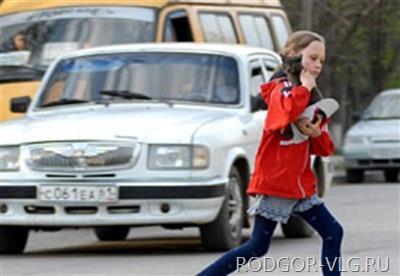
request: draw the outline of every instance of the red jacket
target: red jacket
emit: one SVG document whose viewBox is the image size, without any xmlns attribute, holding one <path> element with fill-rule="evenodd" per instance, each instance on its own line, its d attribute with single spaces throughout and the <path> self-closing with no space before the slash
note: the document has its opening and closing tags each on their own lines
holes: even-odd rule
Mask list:
<svg viewBox="0 0 400 276">
<path fill-rule="evenodd" d="M 263 131 L 262 139 L 257 152 L 255 163 L 255 170 L 252 176 L 247 192 L 250 195 L 261 194 L 287 198 L 293 198 L 298 199 L 312 196 L 318 190 L 316 189 L 317 179 L 310 167 L 311 155 L 327 156 L 332 154 L 334 150 L 334 146 L 327 130 L 327 124 L 321 126 L 322 134 L 315 138 L 311 138 L 301 143 L 286 145 L 280 142 L 285 140 L 284 131 L 291 123 L 296 121 L 307 106 L 310 100 L 310 92 L 305 86 L 296 86 L 291 88 L 285 79 L 278 79 L 262 85 L 261 88 L 262 94 L 269 108 Z"/>
</svg>

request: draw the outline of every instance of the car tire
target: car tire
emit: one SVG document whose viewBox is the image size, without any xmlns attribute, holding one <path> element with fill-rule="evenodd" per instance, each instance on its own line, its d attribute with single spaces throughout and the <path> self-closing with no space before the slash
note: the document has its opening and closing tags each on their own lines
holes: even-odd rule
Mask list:
<svg viewBox="0 0 400 276">
<path fill-rule="evenodd" d="M 363 182 L 364 178 L 364 171 L 359 169 L 347 169 L 346 174 L 348 183 L 359 183 Z"/>
<path fill-rule="evenodd" d="M 204 248 L 208 251 L 225 251 L 231 249 L 240 245 L 242 237 L 242 232 L 244 221 L 244 217 L 243 204 L 244 200 L 242 179 L 237 169 L 233 167 L 230 172 L 229 177 L 229 182 L 226 189 L 226 195 L 220 211 L 217 217 L 213 222 L 200 226 L 201 239 Z"/>
<path fill-rule="evenodd" d="M 384 172 L 385 181 L 388 182 L 398 182 L 399 178 L 399 169 L 385 169 Z"/>
<path fill-rule="evenodd" d="M 115 226 L 111 227 L 96 227 L 94 230 L 96 236 L 99 241 L 120 241 L 125 240 L 129 233 L 130 227 L 128 226 Z"/>
<path fill-rule="evenodd" d="M 314 229 L 305 221 L 301 218 L 295 215 L 294 215 L 289 218 L 289 219 L 287 224 L 281 224 L 282 229 L 283 233 L 286 238 L 305 238 L 312 237 L 314 233 Z"/>
<path fill-rule="evenodd" d="M 29 229 L 24 227 L 12 226 L 0 226 L 0 254 L 20 254 L 24 251 L 28 238 L 29 233 Z"/>
</svg>

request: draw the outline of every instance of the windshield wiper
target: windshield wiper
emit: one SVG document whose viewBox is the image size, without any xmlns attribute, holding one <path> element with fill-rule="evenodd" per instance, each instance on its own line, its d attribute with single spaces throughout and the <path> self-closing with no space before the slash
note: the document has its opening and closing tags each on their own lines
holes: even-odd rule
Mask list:
<svg viewBox="0 0 400 276">
<path fill-rule="evenodd" d="M 62 98 L 62 99 L 43 104 L 41 107 L 59 106 L 60 105 L 78 104 L 83 103 L 91 103 L 91 101 L 85 100 L 76 99 L 72 99 Z"/>
<path fill-rule="evenodd" d="M 126 99 L 132 99 L 147 100 L 154 101 L 167 104 L 169 107 L 173 107 L 173 103 L 165 99 L 153 98 L 149 96 L 142 93 L 127 91 L 129 90 L 102 90 L 104 91 L 100 91 L 100 94 L 105 95 L 123 98 Z"/>
<path fill-rule="evenodd" d="M 151 97 L 141 93 L 133 92 L 125 90 L 119 90 L 121 91 L 113 90 L 104 90 L 99 92 L 101 93 L 99 94 L 105 95 L 123 98 L 126 99 L 139 99 L 150 100 L 153 98 Z"/>
</svg>

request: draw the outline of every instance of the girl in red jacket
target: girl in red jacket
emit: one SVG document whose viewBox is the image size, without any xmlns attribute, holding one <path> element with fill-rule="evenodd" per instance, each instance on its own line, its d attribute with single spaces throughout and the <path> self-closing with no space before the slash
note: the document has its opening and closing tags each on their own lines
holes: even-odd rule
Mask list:
<svg viewBox="0 0 400 276">
<path fill-rule="evenodd" d="M 252 258 L 262 256 L 267 253 L 274 229 L 278 223 L 286 223 L 292 213 L 301 217 L 311 225 L 319 234 L 323 240 L 321 265 L 324 276 L 333 275 L 340 275 L 340 250 L 343 233 L 343 228 L 328 210 L 317 194 L 317 180 L 310 166 L 310 158 L 312 154 L 320 156 L 327 156 L 333 154 L 334 146 L 327 130 L 326 121 L 318 114 L 315 123 L 307 118 L 299 118 L 307 107 L 320 99 L 316 84 L 316 79 L 320 74 L 325 57 L 325 43 L 324 38 L 315 33 L 307 31 L 298 31 L 291 35 L 281 53 L 283 59 L 293 57 L 301 57 L 301 65 L 302 69 L 299 76 L 300 84 L 291 83 L 290 73 L 282 70 L 273 76 L 271 81 L 261 86 L 261 92 L 268 106 L 268 114 L 265 122 L 262 139 L 258 150 L 255 162 L 255 170 L 247 191 L 249 195 L 258 197 L 257 203 L 248 212 L 255 215 L 255 223 L 251 237 L 245 244 L 228 252 L 201 272 L 199 275 L 226 275 L 238 269 L 238 264 L 242 265 Z M 292 139 L 291 124 L 295 124 L 298 129 L 310 138 L 297 143 L 287 142 Z"/>
</svg>

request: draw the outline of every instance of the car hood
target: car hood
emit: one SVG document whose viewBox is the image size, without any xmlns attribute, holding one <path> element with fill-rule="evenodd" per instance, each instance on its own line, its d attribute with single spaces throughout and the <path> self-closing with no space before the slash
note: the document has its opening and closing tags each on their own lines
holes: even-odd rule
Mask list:
<svg viewBox="0 0 400 276">
<path fill-rule="evenodd" d="M 400 120 L 396 119 L 397 120 L 364 120 L 360 121 L 350 128 L 347 134 L 349 136 L 361 136 L 368 137 L 372 139 L 393 140 L 398 140 L 400 143 Z"/>
<path fill-rule="evenodd" d="M 228 114 L 217 109 L 193 107 L 171 107 L 158 105 L 134 107 L 130 106 L 119 107 L 107 106 L 84 108 L 69 108 L 70 112 L 63 110 L 46 115 L 30 116 L 22 119 L 4 123 L 0 131 L 0 144 L 19 144 L 49 141 L 94 140 L 105 140 L 126 139 L 149 143 L 190 143 L 195 132 L 203 124 L 228 115 Z"/>
</svg>

